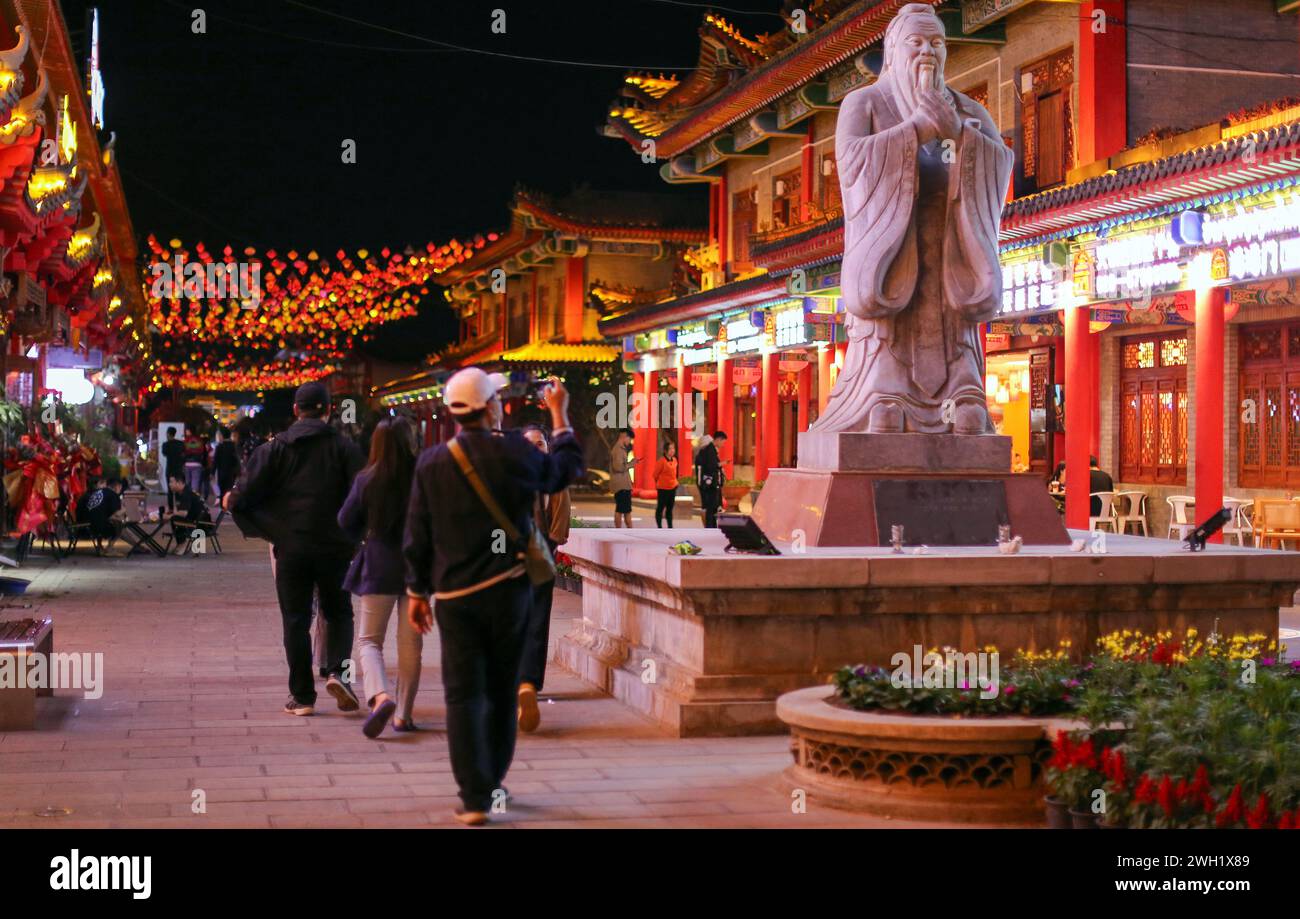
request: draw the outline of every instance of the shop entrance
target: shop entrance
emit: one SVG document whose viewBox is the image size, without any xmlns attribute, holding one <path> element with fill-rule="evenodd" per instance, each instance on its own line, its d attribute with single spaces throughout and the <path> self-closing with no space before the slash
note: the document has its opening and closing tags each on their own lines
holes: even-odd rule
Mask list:
<svg viewBox="0 0 1300 919">
<path fill-rule="evenodd" d="M 1053 350 L 1049 347 L 991 353 L 986 357 L 986 392 L 989 411 L 997 433 L 1012 438 L 1012 471 L 1022 473 L 1027 472 L 1047 476 L 1055 466 L 1054 441 L 1055 418 L 1052 410 Z"/>
</svg>

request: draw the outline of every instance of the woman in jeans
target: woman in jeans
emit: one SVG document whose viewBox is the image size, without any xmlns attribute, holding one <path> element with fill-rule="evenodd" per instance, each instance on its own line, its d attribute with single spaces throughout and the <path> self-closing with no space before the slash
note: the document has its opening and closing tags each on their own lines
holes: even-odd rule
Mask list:
<svg viewBox="0 0 1300 919">
<path fill-rule="evenodd" d="M 663 456 L 658 460 L 655 471 L 655 479 L 657 494 L 655 517 L 657 527 L 662 527 L 666 516 L 668 528 L 673 528 L 673 514 L 678 484 L 678 465 L 675 442 L 670 440 L 665 443 Z"/>
<path fill-rule="evenodd" d="M 415 447 L 412 429 L 404 418 L 396 417 L 380 422 L 372 437 L 368 464 L 357 476 L 337 518 L 341 527 L 352 539 L 364 540 L 352 562 L 343 586 L 361 600 L 361 619 L 357 636 L 365 694 L 371 711 L 362 729 L 367 738 L 376 738 L 392 718 L 395 731 L 417 730 L 411 719 L 421 670 L 422 637 L 411 625 L 405 610 L 405 565 L 400 547 L 415 463 Z M 389 618 L 397 606 L 398 678 L 395 697 L 388 684 L 382 652 Z"/>
</svg>

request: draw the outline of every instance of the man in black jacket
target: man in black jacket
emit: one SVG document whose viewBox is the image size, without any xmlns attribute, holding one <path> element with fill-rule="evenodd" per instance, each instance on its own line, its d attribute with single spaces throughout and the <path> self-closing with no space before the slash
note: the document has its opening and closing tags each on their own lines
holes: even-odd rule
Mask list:
<svg viewBox="0 0 1300 919">
<path fill-rule="evenodd" d="M 184 442 L 177 437 L 177 427 L 169 426 L 165 429 L 166 439 L 160 446 L 160 454 L 167 481 L 178 480 L 184 481 Z M 174 508 L 174 492 L 168 487 L 168 508 Z"/>
<path fill-rule="evenodd" d="M 705 527 L 716 527 L 716 515 L 721 502 L 721 490 L 725 480 L 725 472 L 720 461 L 719 450 L 728 440 L 725 432 L 717 431 L 700 446 L 696 453 L 695 460 L 697 483 L 700 493 Z"/>
<path fill-rule="evenodd" d="M 522 649 L 533 590 L 522 560 L 524 545 L 510 539 L 468 481 L 447 443 L 425 450 L 419 458 L 412 487 L 404 540 L 410 620 L 421 633 L 430 632 L 435 618 L 428 599 L 433 595 L 441 642 L 449 750 L 462 804 L 455 819 L 470 826 L 484 823 L 494 795 L 504 796 L 501 785 L 513 757 L 517 728 L 517 696 Z M 490 496 L 523 539 L 531 532 L 535 495 L 561 492 L 583 472 L 583 454 L 567 419 L 568 393 L 557 379 L 543 393 L 552 421 L 551 453 L 540 452 L 518 432 L 496 432 L 502 414 L 499 393 L 506 378 L 467 367 L 447 382 L 443 399 L 460 426 L 456 440 Z"/>
<path fill-rule="evenodd" d="M 220 441 L 215 448 L 214 462 L 219 492 L 223 496 L 232 488 L 237 478 L 240 468 L 240 461 L 238 447 L 232 440 L 232 431 L 228 428 L 222 428 L 220 432 Z"/>
<path fill-rule="evenodd" d="M 336 699 L 342 711 L 353 711 L 359 706 L 354 691 L 341 677 L 353 643 L 353 615 L 350 596 L 341 586 L 355 546 L 338 526 L 337 515 L 364 460 L 355 446 L 326 423 L 331 398 L 323 384 L 311 381 L 297 389 L 294 407 L 295 423 L 284 433 L 258 448 L 251 456 L 242 475 L 223 501 L 247 535 L 250 529 L 273 544 L 277 596 L 282 614 L 291 696 L 283 711 L 296 715 L 313 715 L 316 693 L 312 670 L 310 631 L 313 589 L 319 594 L 320 611 L 328 627 L 327 691 Z"/>
</svg>

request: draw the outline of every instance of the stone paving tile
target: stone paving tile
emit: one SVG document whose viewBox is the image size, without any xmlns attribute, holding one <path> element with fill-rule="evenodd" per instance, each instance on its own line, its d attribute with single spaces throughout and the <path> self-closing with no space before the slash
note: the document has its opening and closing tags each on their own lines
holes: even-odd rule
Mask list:
<svg viewBox="0 0 1300 919">
<path fill-rule="evenodd" d="M 370 742 L 360 735 L 361 715 L 342 715 L 322 690 L 315 718 L 291 718 L 277 712 L 287 695 L 278 612 L 264 543 L 243 540 L 231 526 L 223 555 L 161 559 L 72 557 L 59 566 L 36 558 L 21 573 L 34 579 L 26 595 L 0 609 L 0 619 L 39 614 L 55 618 L 56 650 L 104 653 L 103 697 L 92 701 L 69 689 L 38 702 L 38 731 L 0 734 L 0 827 L 283 828 L 457 827 L 450 814 L 457 801 L 446 749 L 444 698 L 438 672 L 439 651 L 436 635 L 427 640 L 415 718 L 425 731 Z M 785 737 L 678 739 L 554 666 L 548 674 L 542 729 L 520 739 L 508 784 L 514 797 L 493 826 L 538 828 L 807 827 L 905 826 L 822 809 L 794 816 L 779 777 L 790 760 Z M 559 592 L 551 635 L 557 639 L 579 613 L 578 598 Z M 34 813 L 47 806 L 72 808 L 71 816 L 43 819 Z M 191 812 L 195 789 L 205 792 L 207 813 Z M 396 664 L 392 635 L 386 650 Z"/>
</svg>

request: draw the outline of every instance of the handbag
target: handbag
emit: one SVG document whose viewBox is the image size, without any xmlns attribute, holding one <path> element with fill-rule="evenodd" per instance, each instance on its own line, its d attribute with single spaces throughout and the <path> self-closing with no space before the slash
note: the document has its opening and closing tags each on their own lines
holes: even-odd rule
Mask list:
<svg viewBox="0 0 1300 919">
<path fill-rule="evenodd" d="M 448 447 L 462 472 L 494 520 L 513 544 L 525 543 L 524 558 L 525 571 L 531 583 L 538 586 L 554 581 L 556 569 L 554 559 L 543 534 L 534 526 L 530 526 L 526 540 L 490 494 L 468 457 L 457 437 L 448 442 Z"/>
</svg>

